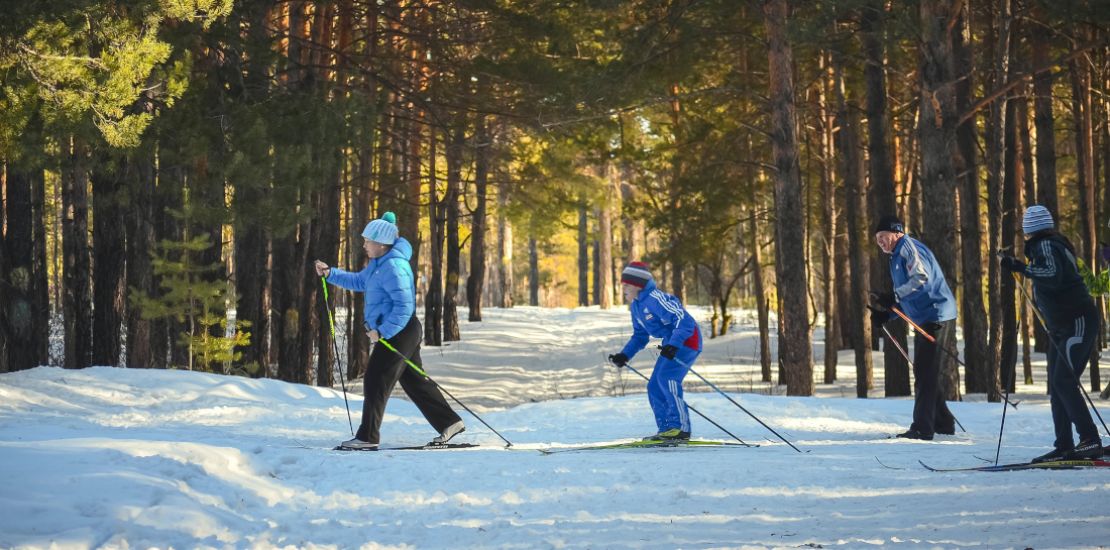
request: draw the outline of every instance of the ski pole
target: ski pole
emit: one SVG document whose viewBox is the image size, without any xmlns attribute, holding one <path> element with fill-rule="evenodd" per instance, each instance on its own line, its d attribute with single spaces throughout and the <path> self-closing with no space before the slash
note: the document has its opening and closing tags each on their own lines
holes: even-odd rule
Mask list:
<svg viewBox="0 0 1110 550">
<path fill-rule="evenodd" d="M 353 422 L 351 416 L 347 395 L 347 391 L 345 383 L 345 377 L 343 372 L 342 365 L 339 361 L 339 354 L 337 342 L 335 336 L 334 317 L 329 302 L 329 295 L 325 276 L 321 276 L 321 282 L 323 289 L 324 304 L 328 313 L 329 324 L 334 353 L 334 360 L 340 375 L 344 398 L 345 405 L 352 435 L 354 435 Z"/>
<path fill-rule="evenodd" d="M 932 343 L 936 343 L 936 339 L 930 334 L 918 325 L 898 308 L 893 306 L 888 309 L 894 312 L 911 326 L 917 333 L 922 335 L 927 340 Z M 966 370 L 970 369 L 959 357 L 956 353 L 944 346 L 937 346 Z M 1016 409 L 1019 402 L 1011 402 L 1007 397 L 1004 402 Z M 1003 393 L 1000 389 L 998 393 Z"/>
<path fill-rule="evenodd" d="M 893 336 L 886 327 L 885 325 L 882 325 L 882 329 L 891 343 L 895 346 L 911 367 L 914 365 L 907 352 Z M 955 423 L 960 427 L 961 431 L 966 432 L 966 430 L 951 411 L 948 412 L 952 417 Z"/>
<path fill-rule="evenodd" d="M 1017 272 L 1011 272 L 1015 278 L 1017 285 L 1021 290 L 1023 297 L 1028 303 L 1032 309 L 1045 332 L 1051 345 L 1056 349 L 1058 354 L 1064 355 L 1066 351 L 1059 347 L 1048 328 L 1045 319 L 1029 295 L 1023 283 L 1018 277 Z M 1068 365 L 1066 369 L 1071 375 L 1102 425 L 1108 435 L 1110 431 L 1097 408 L 1093 402 L 1078 376 L 1070 365 L 1070 359 L 1065 355 L 1064 358 Z"/>
<path fill-rule="evenodd" d="M 681 361 L 676 358 L 675 361 L 684 366 L 692 373 L 714 390 L 720 394 L 737 407 L 759 423 L 796 451 L 802 454 L 802 451 L 776 431 L 736 401 L 726 393 L 720 389 L 714 384 L 697 372 L 688 364 Z"/>
<path fill-rule="evenodd" d="M 426 372 L 393 346 L 390 342 L 383 338 L 379 338 L 378 342 L 383 344 L 386 348 L 392 351 L 401 357 L 405 363 L 441 391 L 448 396 L 470 414 L 499 437 L 501 439 L 506 442 L 506 447 L 511 447 L 512 443 L 496 430 L 477 414 L 429 376 Z"/>
<path fill-rule="evenodd" d="M 707 421 L 745 446 L 749 447 L 753 447 L 753 445 L 749 444 L 720 425 L 705 415 L 694 408 L 693 406 L 686 403 L 687 408 L 697 414 L 702 418 Z M 634 368 L 627 364 L 623 366 L 627 368 L 645 380 L 650 382 L 650 379 Z"/>
</svg>

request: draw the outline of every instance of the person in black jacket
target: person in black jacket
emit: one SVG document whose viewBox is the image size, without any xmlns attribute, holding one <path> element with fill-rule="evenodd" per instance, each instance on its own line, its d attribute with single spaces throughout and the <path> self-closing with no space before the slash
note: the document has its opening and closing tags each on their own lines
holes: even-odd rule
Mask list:
<svg viewBox="0 0 1110 550">
<path fill-rule="evenodd" d="M 1038 462 L 1057 460 L 1099 458 L 1104 452 L 1099 434 L 1080 391 L 1080 377 L 1088 363 L 1100 329 L 1100 314 L 1079 272 L 1074 248 L 1067 238 L 1056 231 L 1052 216 L 1044 206 L 1032 205 L 1024 212 L 1023 231 L 1026 235 L 1025 252 L 1029 265 L 1011 256 L 1001 257 L 1001 268 L 1029 277 L 1033 283 L 1035 306 L 1043 317 L 1051 341 L 1047 355 L 1050 402 L 1056 437 L 1053 450 L 1032 460 Z M 1072 434 L 1073 423 L 1081 442 L 1075 446 Z"/>
</svg>

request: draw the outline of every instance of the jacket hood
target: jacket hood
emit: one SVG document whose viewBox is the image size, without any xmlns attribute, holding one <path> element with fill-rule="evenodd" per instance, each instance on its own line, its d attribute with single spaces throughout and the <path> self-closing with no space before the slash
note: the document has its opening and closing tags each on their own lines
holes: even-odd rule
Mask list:
<svg viewBox="0 0 1110 550">
<path fill-rule="evenodd" d="M 385 260 L 395 258 L 399 258 L 408 261 L 412 258 L 412 246 L 404 237 L 398 237 L 391 249 L 380 259 Z"/>
<path fill-rule="evenodd" d="M 638 301 L 642 298 L 648 296 L 652 291 L 656 290 L 657 286 L 654 279 L 650 279 L 641 290 L 637 296 L 636 301 Z"/>
</svg>

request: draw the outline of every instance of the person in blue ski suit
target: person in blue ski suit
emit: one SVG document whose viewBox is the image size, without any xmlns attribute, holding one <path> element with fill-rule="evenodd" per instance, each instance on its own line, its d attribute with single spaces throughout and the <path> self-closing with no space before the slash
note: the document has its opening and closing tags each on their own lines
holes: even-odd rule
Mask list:
<svg viewBox="0 0 1110 550">
<path fill-rule="evenodd" d="M 1051 213 L 1042 205 L 1031 205 L 1023 215 L 1023 232 L 1027 238 L 1024 249 L 1029 265 L 1011 256 L 1002 256 L 1000 263 L 1002 268 L 1030 279 L 1033 285 L 1035 306 L 1043 318 L 1050 341 L 1047 353 L 1048 385 L 1055 436 L 1054 449 L 1031 460 L 1037 462 L 1073 459 L 1094 459 L 1104 454 L 1101 438 L 1080 389 L 1080 378 L 1090 360 L 1100 329 L 1101 315 L 1079 271 L 1074 247 L 1066 237 L 1057 231 Z M 1072 432 L 1073 425 L 1079 436 L 1079 444 L 1075 445 Z"/>
<path fill-rule="evenodd" d="M 935 434 L 951 435 L 955 433 L 955 419 L 947 406 L 941 382 L 942 358 L 941 348 L 949 346 L 954 336 L 957 309 L 954 296 L 947 284 L 943 273 L 932 252 L 922 242 L 905 235 L 903 223 L 894 216 L 884 216 L 877 224 L 875 234 L 877 244 L 882 251 L 890 255 L 889 266 L 894 288 L 894 293 L 872 293 L 876 303 L 869 307 L 877 332 L 887 321 L 897 318 L 891 308 L 896 307 L 936 340 L 932 341 L 918 331 L 915 335 L 913 365 L 915 398 L 912 424 L 908 430 L 896 436 L 900 438 L 932 440 Z"/>
<path fill-rule="evenodd" d="M 463 422 L 446 401 L 437 385 L 406 365 L 405 358 L 421 366 L 419 350 L 423 335 L 421 325 L 415 314 L 415 286 L 410 262 L 412 247 L 406 239 L 399 237 L 394 214 L 387 211 L 381 218 L 369 222 L 362 233 L 365 251 L 370 259 L 366 267 L 357 273 L 330 267 L 319 259 L 314 263 L 317 276 L 324 276 L 328 283 L 350 290 L 364 293 L 364 325 L 373 347 L 364 377 L 364 400 L 361 424 L 354 438 L 341 444 L 342 448 L 356 450 L 376 450 L 380 440 L 380 429 L 387 400 L 398 380 L 405 392 L 439 434 L 429 445 L 446 445 L 448 440 L 465 429 Z M 382 339 L 391 343 L 397 352 L 377 343 Z"/>
<path fill-rule="evenodd" d="M 659 431 L 645 440 L 689 440 L 691 429 L 688 408 L 683 397 L 683 380 L 702 350 L 702 340 L 698 324 L 677 298 L 658 289 L 647 265 L 641 262 L 631 262 L 622 272 L 622 292 L 629 306 L 633 328 L 633 334 L 621 352 L 609 356 L 609 360 L 618 367 L 622 367 L 649 343 L 651 337 L 662 338 L 662 347 L 648 384 L 648 396 Z"/>
</svg>

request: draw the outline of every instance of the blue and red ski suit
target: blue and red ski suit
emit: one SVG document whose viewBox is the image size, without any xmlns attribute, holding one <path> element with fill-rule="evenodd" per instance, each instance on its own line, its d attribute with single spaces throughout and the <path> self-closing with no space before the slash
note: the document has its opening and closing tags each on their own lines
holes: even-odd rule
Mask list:
<svg viewBox="0 0 1110 550">
<path fill-rule="evenodd" d="M 676 428 L 687 433 L 691 431 L 687 404 L 683 398 L 683 379 L 702 350 L 702 340 L 698 324 L 677 298 L 658 289 L 653 280 L 649 280 L 638 296 L 629 306 L 633 325 L 633 334 L 621 352 L 630 359 L 645 347 L 652 337 L 662 338 L 662 345 L 674 345 L 678 350 L 673 360 L 659 355 L 647 387 L 649 400 L 660 432 Z"/>
</svg>

